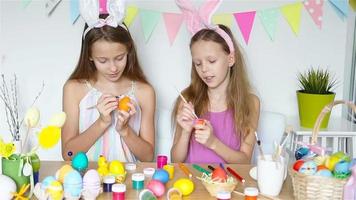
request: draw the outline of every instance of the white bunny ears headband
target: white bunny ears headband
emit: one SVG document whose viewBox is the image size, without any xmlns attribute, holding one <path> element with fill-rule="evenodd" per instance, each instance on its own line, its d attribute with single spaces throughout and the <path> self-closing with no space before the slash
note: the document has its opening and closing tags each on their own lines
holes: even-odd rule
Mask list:
<svg viewBox="0 0 356 200">
<path fill-rule="evenodd" d="M 123 24 L 124 19 L 125 15 L 125 0 L 107 0 L 106 4 L 106 8 L 108 12 L 109 16 L 105 19 L 98 18 L 101 13 L 99 11 L 99 1 L 97 0 L 80 0 L 79 5 L 80 13 L 86 23 L 87 23 L 88 27 L 84 32 L 83 37 L 84 38 L 89 31 L 94 28 L 100 28 L 106 25 L 113 27 L 121 26 L 126 29 L 127 29 Z"/>
<path fill-rule="evenodd" d="M 191 0 L 176 0 L 176 3 L 181 10 L 185 20 L 188 29 L 193 35 L 199 31 L 205 28 L 213 30 L 217 33 L 224 39 L 228 46 L 231 54 L 235 51 L 232 39 L 231 38 L 226 32 L 217 25 L 213 25 L 211 22 L 211 18 L 214 13 L 220 4 L 222 0 L 208 0 L 203 4 L 199 10 L 197 10 L 191 2 Z"/>
</svg>

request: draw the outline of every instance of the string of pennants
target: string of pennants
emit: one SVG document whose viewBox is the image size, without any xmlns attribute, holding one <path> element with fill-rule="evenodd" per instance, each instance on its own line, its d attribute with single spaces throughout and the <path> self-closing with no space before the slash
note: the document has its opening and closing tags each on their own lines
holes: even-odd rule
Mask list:
<svg viewBox="0 0 356 200">
<path fill-rule="evenodd" d="M 333 9 L 339 17 L 343 20 L 349 15 L 349 4 L 355 12 L 356 10 L 356 0 L 306 0 L 294 3 L 287 3 L 282 6 L 260 10 L 242 12 L 230 13 L 215 14 L 212 19 L 214 24 L 223 24 L 229 27 L 231 27 L 234 20 L 235 20 L 246 44 L 248 44 L 249 40 L 257 15 L 270 39 L 274 42 L 279 16 L 283 16 L 296 36 L 297 36 L 300 30 L 301 12 L 303 8 L 307 11 L 316 26 L 320 29 L 322 28 L 323 16 L 323 7 L 326 1 Z M 162 16 L 169 40 L 171 45 L 173 44 L 176 37 L 184 20 L 181 13 L 161 12 L 152 10 L 142 9 L 134 5 L 127 6 L 126 13 L 125 23 L 129 28 L 135 20 L 140 17 L 144 37 L 146 42 L 148 42 L 153 32 L 161 17 Z M 70 20 L 73 25 L 80 15 L 79 10 L 79 0 L 70 0 Z M 45 3 L 45 9 L 48 16 L 54 12 L 61 0 L 47 0 Z M 100 9 L 105 9 L 106 0 L 99 0 Z M 23 7 L 25 8 L 30 4 L 32 0 L 22 0 Z"/>
</svg>

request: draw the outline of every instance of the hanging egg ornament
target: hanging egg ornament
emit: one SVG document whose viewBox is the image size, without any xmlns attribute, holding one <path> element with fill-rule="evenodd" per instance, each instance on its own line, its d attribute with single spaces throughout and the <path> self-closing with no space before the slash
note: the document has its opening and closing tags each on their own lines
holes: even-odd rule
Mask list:
<svg viewBox="0 0 356 200">
<path fill-rule="evenodd" d="M 165 187 L 163 183 L 157 180 L 152 180 L 148 183 L 147 188 L 147 189 L 151 190 L 153 192 L 155 196 L 159 197 L 163 196 L 163 195 L 165 191 Z"/>
<path fill-rule="evenodd" d="M 39 121 L 40 117 L 40 113 L 39 109 L 35 107 L 31 107 L 31 108 L 27 110 L 24 120 L 25 125 L 29 128 L 31 128 L 36 127 Z"/>
<path fill-rule="evenodd" d="M 87 169 L 88 167 L 88 158 L 84 152 L 79 152 L 73 157 L 72 162 L 72 167 L 77 170 L 79 171 L 83 171 Z"/>
<path fill-rule="evenodd" d="M 300 167 L 299 172 L 307 175 L 314 175 L 317 171 L 317 166 L 315 162 L 313 161 L 308 161 L 306 162 Z"/>
<path fill-rule="evenodd" d="M 178 189 L 182 194 L 184 196 L 186 196 L 190 194 L 194 191 L 194 183 L 189 179 L 185 178 L 181 178 L 179 179 L 174 183 L 173 187 Z"/>
<path fill-rule="evenodd" d="M 47 149 L 51 148 L 57 144 L 60 138 L 61 130 L 61 128 L 56 126 L 48 126 L 44 128 L 43 128 L 38 135 L 38 140 L 39 144 L 42 148 Z"/>
<path fill-rule="evenodd" d="M 157 169 L 153 175 L 152 179 L 158 180 L 159 181 L 165 184 L 166 183 L 169 181 L 169 175 L 167 171 L 163 169 Z"/>
<path fill-rule="evenodd" d="M 212 172 L 212 180 L 220 182 L 226 182 L 227 176 L 226 172 L 222 168 L 218 167 Z"/>
<path fill-rule="evenodd" d="M 309 153 L 310 149 L 306 147 L 302 147 L 298 148 L 295 152 L 295 156 L 296 160 L 297 160 L 301 159 Z"/>
<path fill-rule="evenodd" d="M 52 116 L 49 121 L 49 125 L 51 126 L 62 127 L 64 124 L 66 120 L 66 113 L 62 112 L 61 112 L 59 113 L 58 113 Z"/>
</svg>

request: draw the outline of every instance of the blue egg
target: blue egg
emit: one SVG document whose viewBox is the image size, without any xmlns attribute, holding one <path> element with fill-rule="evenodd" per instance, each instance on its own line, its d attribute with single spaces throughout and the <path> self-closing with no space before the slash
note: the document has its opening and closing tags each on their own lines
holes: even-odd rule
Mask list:
<svg viewBox="0 0 356 200">
<path fill-rule="evenodd" d="M 83 187 L 82 178 L 79 172 L 75 170 L 73 170 L 64 177 L 64 185 L 63 183 L 64 188 L 64 192 L 71 195 L 73 197 L 80 197 L 81 192 Z"/>
<path fill-rule="evenodd" d="M 350 172 L 349 167 L 350 163 L 346 161 L 343 160 L 339 162 L 335 165 L 334 173 L 338 174 L 343 173 L 341 174 L 346 174 Z"/>
<path fill-rule="evenodd" d="M 298 160 L 302 158 L 308 154 L 310 150 L 308 149 L 310 148 L 305 147 L 302 147 L 298 148 L 295 152 L 295 156 L 296 160 Z"/>
<path fill-rule="evenodd" d="M 333 175 L 330 170 L 324 169 L 318 171 L 317 172 L 315 175 L 318 176 L 328 177 L 332 177 Z"/>
<path fill-rule="evenodd" d="M 165 184 L 166 183 L 169 181 L 169 175 L 167 171 L 162 169 L 157 169 L 153 175 L 152 179 L 158 180 L 159 181 Z"/>
<path fill-rule="evenodd" d="M 73 157 L 72 162 L 72 167 L 77 170 L 80 171 L 86 170 L 88 167 L 88 159 L 85 153 L 83 152 L 79 152 Z"/>
<path fill-rule="evenodd" d="M 315 162 L 313 161 L 308 161 L 304 163 L 302 163 L 304 164 L 300 167 L 299 172 L 307 175 L 314 175 L 317 171 L 317 166 Z"/>
<path fill-rule="evenodd" d="M 46 190 L 50 185 L 52 182 L 56 180 L 55 177 L 52 176 L 48 176 L 44 178 L 42 182 L 41 187 L 42 190 Z"/>
</svg>

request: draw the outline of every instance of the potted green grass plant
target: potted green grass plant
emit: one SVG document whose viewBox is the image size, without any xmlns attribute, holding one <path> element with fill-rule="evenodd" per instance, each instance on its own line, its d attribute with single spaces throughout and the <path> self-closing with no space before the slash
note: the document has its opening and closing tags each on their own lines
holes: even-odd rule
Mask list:
<svg viewBox="0 0 356 200">
<path fill-rule="evenodd" d="M 298 73 L 298 79 L 300 86 L 300 90 L 297 91 L 298 106 L 299 112 L 300 126 L 307 128 L 313 128 L 316 120 L 319 114 L 324 107 L 326 105 L 334 101 L 335 95 L 334 89 L 337 83 L 336 79 L 330 75 L 329 71 L 325 69 L 316 69 L 312 68 L 303 73 Z M 321 124 L 320 128 L 327 128 L 330 115 L 330 111 L 325 117 Z"/>
</svg>

